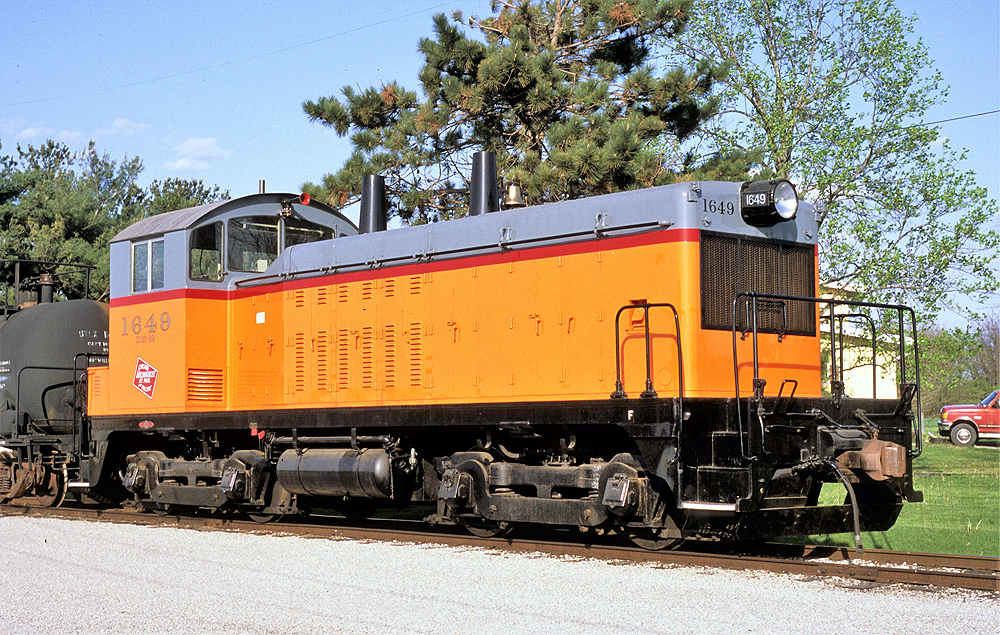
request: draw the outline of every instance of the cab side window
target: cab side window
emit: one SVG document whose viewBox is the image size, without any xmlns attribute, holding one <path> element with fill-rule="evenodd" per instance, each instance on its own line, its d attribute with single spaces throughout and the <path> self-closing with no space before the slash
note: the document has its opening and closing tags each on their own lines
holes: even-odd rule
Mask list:
<svg viewBox="0 0 1000 635">
<path fill-rule="evenodd" d="M 330 239 L 334 238 L 334 233 L 332 229 L 301 219 L 290 217 L 284 219 L 284 247 L 287 248 L 295 245 Z"/>
<path fill-rule="evenodd" d="M 132 292 L 134 293 L 160 289 L 164 287 L 164 244 L 162 238 L 132 243 Z"/>
<path fill-rule="evenodd" d="M 217 222 L 194 229 L 191 233 L 190 246 L 189 276 L 192 280 L 213 281 L 221 281 L 223 277 L 222 262 L 222 222 Z"/>
<path fill-rule="evenodd" d="M 228 247 L 227 266 L 231 271 L 262 272 L 278 257 L 278 218 L 274 216 L 246 216 L 228 220 Z"/>
</svg>

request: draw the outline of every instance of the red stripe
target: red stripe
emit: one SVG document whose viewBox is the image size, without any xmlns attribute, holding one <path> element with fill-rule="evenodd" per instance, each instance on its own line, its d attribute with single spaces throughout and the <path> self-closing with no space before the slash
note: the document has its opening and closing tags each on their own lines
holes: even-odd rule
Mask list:
<svg viewBox="0 0 1000 635">
<path fill-rule="evenodd" d="M 146 293 L 110 299 L 110 306 L 117 307 L 179 299 L 229 299 L 230 293 L 225 289 L 176 289 L 167 291 Z"/>
<path fill-rule="evenodd" d="M 699 230 L 694 228 L 683 228 L 670 230 L 647 232 L 635 235 L 594 240 L 509 251 L 497 253 L 394 266 L 376 270 L 368 269 L 338 274 L 331 274 L 285 281 L 277 280 L 273 283 L 231 291 L 223 289 L 180 289 L 113 298 L 110 303 L 112 308 L 175 299 L 238 299 L 273 292 L 277 286 L 280 290 L 295 290 L 327 285 L 333 282 L 340 283 L 454 270 L 480 266 L 486 266 L 550 258 L 677 242 L 696 242 L 699 238 Z"/>
</svg>

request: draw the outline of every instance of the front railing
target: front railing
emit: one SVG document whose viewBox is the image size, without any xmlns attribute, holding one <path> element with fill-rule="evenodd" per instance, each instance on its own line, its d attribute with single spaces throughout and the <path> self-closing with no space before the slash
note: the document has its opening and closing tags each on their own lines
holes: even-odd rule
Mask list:
<svg viewBox="0 0 1000 635">
<path fill-rule="evenodd" d="M 834 404 L 839 406 L 844 394 L 843 369 L 843 320 L 864 317 L 870 324 L 872 331 L 873 399 L 875 394 L 874 382 L 877 378 L 877 341 L 874 321 L 867 313 L 859 313 L 855 309 L 864 309 L 895 312 L 899 394 L 899 410 L 916 395 L 917 415 L 914 419 L 915 450 L 909 452 L 915 459 L 922 451 L 923 426 L 921 416 L 919 356 L 915 312 L 908 306 L 824 298 L 817 298 L 743 292 L 734 297 L 732 308 L 733 315 L 732 330 L 735 392 L 738 403 L 741 397 L 739 372 L 740 362 L 737 337 L 742 340 L 752 334 L 753 360 L 753 397 L 747 409 L 755 404 L 762 410 L 766 381 L 760 377 L 758 337 L 760 331 L 757 316 L 762 309 L 773 313 L 777 307 L 785 316 L 787 303 L 796 302 L 812 303 L 820 307 L 826 306 L 828 313 L 822 317 L 830 322 L 830 390 Z M 750 418 L 749 409 L 747 416 L 748 424 L 744 425 L 742 407 L 737 408 L 739 429 L 746 458 L 750 458 L 745 439 Z M 739 311 L 741 307 L 745 309 L 749 318 L 745 331 L 737 329 Z M 909 316 L 909 333 L 912 355 L 907 352 L 906 314 Z M 908 360 L 913 367 L 913 382 L 908 382 Z M 849 313 L 837 313 L 837 307 L 852 307 Z M 779 395 L 779 403 L 787 383 L 783 382 Z M 785 329 L 778 329 L 780 342 Z M 838 352 L 840 359 L 840 369 L 838 372 Z M 840 338 L 837 332 L 838 322 L 840 327 Z"/>
</svg>

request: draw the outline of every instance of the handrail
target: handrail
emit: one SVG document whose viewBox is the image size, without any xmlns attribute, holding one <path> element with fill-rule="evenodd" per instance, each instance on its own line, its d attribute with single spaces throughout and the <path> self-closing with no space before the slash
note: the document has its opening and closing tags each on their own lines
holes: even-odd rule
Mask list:
<svg viewBox="0 0 1000 635">
<path fill-rule="evenodd" d="M 913 347 L 913 361 L 916 390 L 917 414 L 914 418 L 915 450 L 907 450 L 911 458 L 919 457 L 922 452 L 923 442 L 923 428 L 920 383 L 919 350 L 915 313 L 911 307 L 903 305 L 846 300 L 748 292 L 741 292 L 734 297 L 732 308 L 732 329 L 735 394 L 738 405 L 740 399 L 738 347 L 736 338 L 737 330 L 737 318 L 740 299 L 745 298 L 752 304 L 753 358 L 753 385 L 756 398 L 763 399 L 763 380 L 760 379 L 759 368 L 757 305 L 757 300 L 773 300 L 810 302 L 817 305 L 827 304 L 831 315 L 836 316 L 835 306 L 844 306 L 889 310 L 896 311 L 898 318 L 899 359 L 901 384 L 906 384 L 906 350 L 904 312 L 910 315 L 910 329 Z M 737 405 L 737 417 L 743 458 L 748 460 L 753 458 L 746 444 L 746 435 L 742 419 L 742 409 Z M 831 382 L 836 381 L 837 374 L 834 335 L 834 323 L 831 319 Z"/>
<path fill-rule="evenodd" d="M 78 368 L 78 359 L 83 357 L 92 358 L 106 357 L 108 353 L 78 353 L 74 356 L 73 367 L 51 366 L 25 366 L 19 369 L 16 378 L 17 386 L 15 394 L 15 421 L 20 422 L 22 414 L 20 407 L 21 376 L 24 371 L 31 370 L 41 370 L 64 371 L 73 372 L 73 402 L 72 406 L 73 414 L 72 419 L 45 419 L 51 422 L 70 422 L 72 426 L 72 436 L 73 450 L 80 454 L 82 449 L 78 447 L 78 422 L 76 405 L 78 401 L 78 384 L 83 375 L 77 376 L 82 370 L 85 375 L 87 369 Z M 82 428 L 82 419 L 80 419 L 80 428 Z M 82 430 L 80 436 L 82 437 Z"/>
<path fill-rule="evenodd" d="M 456 256 L 497 249 L 501 251 L 518 246 L 549 243 L 555 241 L 596 235 L 600 238 L 609 233 L 653 228 L 668 229 L 674 224 L 669 221 L 649 221 L 646 222 L 576 231 L 553 235 L 549 235 L 513 240 L 501 240 L 496 243 L 481 244 L 441 250 L 371 259 L 357 260 L 347 263 L 337 263 L 321 267 L 249 277 L 234 281 L 233 286 L 238 288 L 244 285 L 262 284 L 272 280 L 281 280 L 292 277 L 334 274 L 342 270 L 353 270 L 359 268 L 377 268 L 387 264 L 411 261 L 419 262 L 447 256 Z"/>
<path fill-rule="evenodd" d="M 872 349 L 872 399 L 877 399 L 877 333 L 874 321 L 871 317 L 863 313 L 849 313 L 845 314 L 835 314 L 831 317 L 837 318 L 837 343 L 839 358 L 839 379 L 842 384 L 844 381 L 844 365 L 843 356 L 844 347 L 843 340 L 843 323 L 845 319 L 861 318 L 868 322 L 871 329 Z M 820 319 L 830 319 L 831 316 L 820 314 Z M 831 355 L 834 354 L 833 346 L 831 346 Z"/>
<path fill-rule="evenodd" d="M 0 259 L 0 265 L 14 263 L 14 281 L 13 285 L 15 308 L 22 284 L 26 280 L 20 280 L 20 268 L 21 264 L 39 265 L 45 267 L 76 267 L 68 271 L 59 271 L 53 275 L 65 275 L 79 273 L 85 273 L 85 283 L 84 298 L 90 298 L 90 287 L 91 271 L 97 268 L 97 266 L 78 263 L 32 260 L 12 258 L 14 259 Z M 11 286 L 4 282 L 2 289 L 3 305 L 2 313 L 5 317 L 10 311 L 6 301 L 7 291 Z"/>
<path fill-rule="evenodd" d="M 622 306 L 616 314 L 615 323 L 616 342 L 615 347 L 616 369 L 616 382 L 615 391 L 610 395 L 612 399 L 627 399 L 622 380 L 621 357 L 620 316 L 626 309 L 643 309 L 644 313 L 643 320 L 645 327 L 646 381 L 645 388 L 640 394 L 640 398 L 647 399 L 657 398 L 657 394 L 653 386 L 651 378 L 651 346 L 649 308 L 668 308 L 673 312 L 677 351 L 678 377 L 678 400 L 674 414 L 677 422 L 677 436 L 680 437 L 683 423 L 684 410 L 683 403 L 685 390 L 682 346 L 678 312 L 675 306 L 669 303 L 637 303 Z"/>
</svg>

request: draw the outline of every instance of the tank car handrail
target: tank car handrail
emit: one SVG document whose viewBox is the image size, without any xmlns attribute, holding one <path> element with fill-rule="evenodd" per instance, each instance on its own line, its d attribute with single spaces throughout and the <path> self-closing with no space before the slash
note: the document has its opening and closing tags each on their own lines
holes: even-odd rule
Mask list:
<svg viewBox="0 0 1000 635">
<path fill-rule="evenodd" d="M 20 280 L 20 266 L 22 263 L 26 264 L 56 267 L 73 267 L 76 268 L 68 271 L 60 271 L 57 275 L 63 275 L 77 273 L 85 273 L 85 281 L 84 298 L 90 298 L 90 287 L 91 271 L 98 267 L 81 263 L 46 261 L 32 260 L 15 258 L 13 259 L 0 259 L 0 265 L 11 263 L 15 264 L 15 278 L 13 286 L 15 291 L 15 302 L 17 302 L 17 295 L 21 286 L 22 280 Z M 4 283 L 2 292 L 4 300 L 3 315 L 9 314 L 6 298 L 7 291 L 10 285 Z"/>
<path fill-rule="evenodd" d="M 77 414 L 76 405 L 78 401 L 77 387 L 79 382 L 78 372 L 87 370 L 79 368 L 77 364 L 80 357 L 104 357 L 108 353 L 78 353 L 74 358 L 73 367 L 53 366 L 25 366 L 19 369 L 16 378 L 17 387 L 15 393 L 15 415 L 16 421 L 20 421 L 21 415 L 20 403 L 21 375 L 25 370 L 48 370 L 73 372 L 73 419 L 47 419 L 51 422 L 70 422 L 72 426 L 73 447 L 74 451 L 79 451 L 77 444 L 78 440 L 77 433 Z"/>
<path fill-rule="evenodd" d="M 835 316 L 835 306 L 844 306 L 891 310 L 896 311 L 898 319 L 899 357 L 899 376 L 904 384 L 906 379 L 906 351 L 904 313 L 908 313 L 910 317 L 910 329 L 912 339 L 916 390 L 917 412 L 915 419 L 916 450 L 908 450 L 909 457 L 914 458 L 921 456 L 923 444 L 923 434 L 922 409 L 920 385 L 919 350 L 915 313 L 913 309 L 905 305 L 880 303 L 860 301 L 760 293 L 754 292 L 740 292 L 733 298 L 732 321 L 732 330 L 735 392 L 737 403 L 737 416 L 742 454 L 744 459 L 749 460 L 753 458 L 752 449 L 747 446 L 746 434 L 742 420 L 742 410 L 739 406 L 740 395 L 739 380 L 739 361 L 736 335 L 738 309 L 741 298 L 747 298 L 752 304 L 753 360 L 753 384 L 756 396 L 764 396 L 760 385 L 758 350 L 757 299 L 772 300 L 810 302 L 817 305 L 826 304 L 830 306 L 830 314 Z M 831 320 L 831 382 L 837 375 L 834 326 L 834 320 Z M 761 389 L 760 394 L 756 394 L 759 385 Z"/>
<path fill-rule="evenodd" d="M 414 261 L 418 262 L 444 256 L 454 256 L 490 250 L 498 250 L 502 251 L 518 246 L 557 241 L 572 238 L 581 238 L 596 235 L 601 236 L 610 232 L 644 229 L 656 227 L 667 229 L 674 224 L 670 221 L 649 221 L 647 222 L 585 230 L 513 240 L 502 240 L 498 242 L 443 250 L 355 261 L 343 264 L 339 263 L 323 267 L 249 277 L 234 281 L 233 286 L 237 287 L 297 276 L 321 275 L 346 269 L 363 268 L 376 268 L 391 263 Z"/>
</svg>

